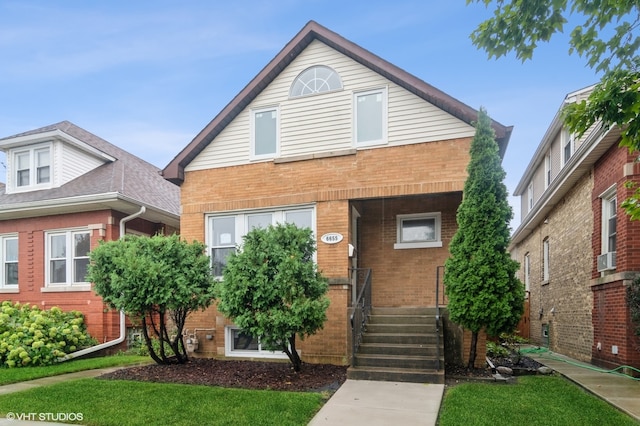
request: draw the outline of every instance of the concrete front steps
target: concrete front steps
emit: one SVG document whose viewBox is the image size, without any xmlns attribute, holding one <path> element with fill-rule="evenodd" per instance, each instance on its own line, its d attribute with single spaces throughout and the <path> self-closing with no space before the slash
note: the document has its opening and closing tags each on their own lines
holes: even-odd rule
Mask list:
<svg viewBox="0 0 640 426">
<path fill-rule="evenodd" d="M 372 308 L 371 314 L 367 321 L 365 332 L 353 365 L 347 371 L 348 379 L 444 384 L 444 348 L 441 328 L 439 342 L 440 346 L 439 355 L 436 347 L 438 343 L 435 320 L 435 308 Z"/>
</svg>

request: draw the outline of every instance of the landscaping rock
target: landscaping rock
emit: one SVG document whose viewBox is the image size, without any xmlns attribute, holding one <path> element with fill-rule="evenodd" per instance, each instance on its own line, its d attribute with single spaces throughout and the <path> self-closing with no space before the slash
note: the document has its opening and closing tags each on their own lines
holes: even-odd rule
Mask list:
<svg viewBox="0 0 640 426">
<path fill-rule="evenodd" d="M 496 371 L 500 374 L 504 376 L 512 376 L 513 374 L 513 369 L 503 366 L 498 366 L 496 369 Z"/>
<path fill-rule="evenodd" d="M 544 366 L 537 368 L 538 373 L 544 375 L 548 375 L 552 374 L 554 370 L 548 367 Z"/>
</svg>

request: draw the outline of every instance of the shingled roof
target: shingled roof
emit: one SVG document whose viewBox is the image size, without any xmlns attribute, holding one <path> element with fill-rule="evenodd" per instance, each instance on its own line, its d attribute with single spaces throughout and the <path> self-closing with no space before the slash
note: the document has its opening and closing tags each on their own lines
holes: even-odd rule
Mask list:
<svg viewBox="0 0 640 426">
<path fill-rule="evenodd" d="M 79 141 L 113 159 L 73 180 L 59 187 L 26 192 L 7 194 L 5 185 L 0 185 L 0 218 L 18 210 L 31 211 L 46 208 L 54 208 L 58 205 L 81 204 L 90 210 L 96 210 L 99 204 L 102 208 L 113 207 L 115 202 L 121 205 L 144 206 L 148 209 L 151 216 L 174 218 L 175 225 L 179 223 L 180 188 L 162 178 L 160 169 L 68 121 L 58 123 L 0 139 L 0 143 L 15 139 L 58 131 Z"/>
<path fill-rule="evenodd" d="M 302 29 L 260 72 L 162 171 L 163 177 L 179 185 L 184 179 L 184 168 L 248 105 L 314 40 L 318 40 L 348 57 L 380 74 L 419 97 L 467 123 L 471 124 L 477 120 L 478 111 L 472 108 L 434 87 L 319 24 L 311 20 Z M 512 126 L 505 126 L 495 121 L 491 121 L 500 149 L 500 156 L 504 155 L 512 130 Z"/>
</svg>

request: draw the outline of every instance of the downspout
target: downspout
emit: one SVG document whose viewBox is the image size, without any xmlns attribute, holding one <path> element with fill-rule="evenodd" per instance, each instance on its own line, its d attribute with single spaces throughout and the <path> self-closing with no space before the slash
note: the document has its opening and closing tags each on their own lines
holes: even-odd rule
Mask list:
<svg viewBox="0 0 640 426">
<path fill-rule="evenodd" d="M 105 349 L 122 343 L 126 337 L 126 319 L 124 311 L 120 310 L 120 335 L 117 339 L 106 342 L 68 354 L 58 359 L 58 362 L 62 362 Z M 146 209 L 145 206 L 141 206 L 139 211 L 120 220 L 119 229 L 119 238 L 122 239 L 126 233 L 125 224 L 129 221 L 145 213 Z"/>
</svg>

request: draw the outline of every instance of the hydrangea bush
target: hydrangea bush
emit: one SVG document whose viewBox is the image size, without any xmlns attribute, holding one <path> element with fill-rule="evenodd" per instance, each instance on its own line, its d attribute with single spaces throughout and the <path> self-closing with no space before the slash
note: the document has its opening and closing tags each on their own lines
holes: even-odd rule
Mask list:
<svg viewBox="0 0 640 426">
<path fill-rule="evenodd" d="M 87 332 L 82 313 L 76 311 L 64 312 L 59 307 L 53 307 L 48 310 L 42 310 L 34 305 L 15 303 L 4 301 L 0 306 L 0 365 L 8 367 L 40 366 L 51 365 L 64 355 L 95 343 Z"/>
</svg>

